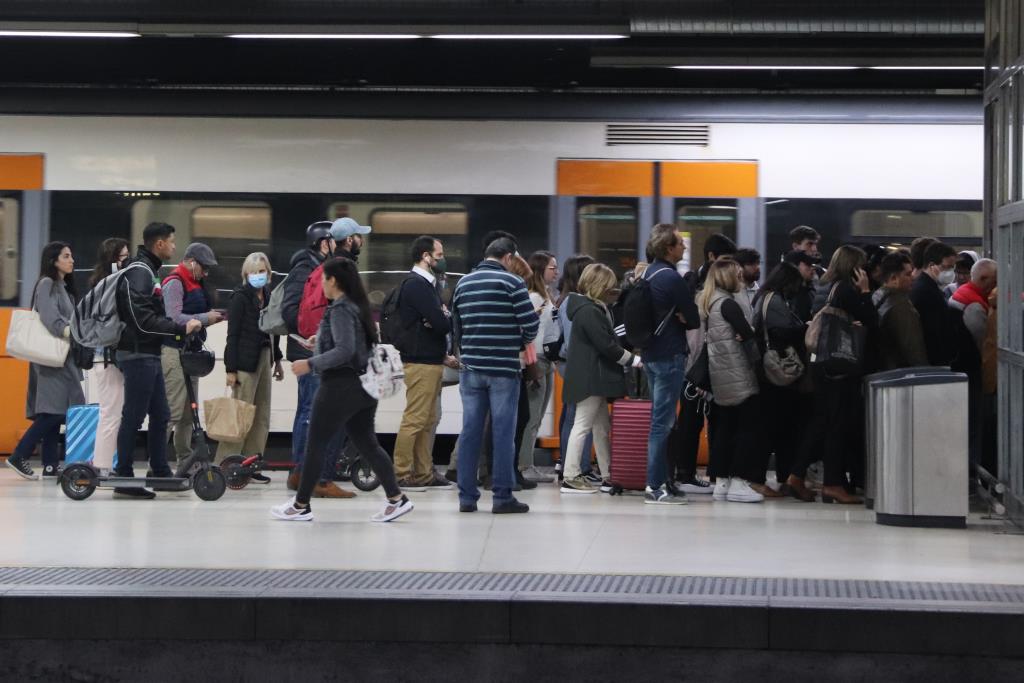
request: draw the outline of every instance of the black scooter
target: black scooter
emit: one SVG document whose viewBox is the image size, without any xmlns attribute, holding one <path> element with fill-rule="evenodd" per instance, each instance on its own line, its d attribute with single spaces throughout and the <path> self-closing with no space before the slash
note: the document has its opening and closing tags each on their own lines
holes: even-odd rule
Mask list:
<svg viewBox="0 0 1024 683">
<path fill-rule="evenodd" d="M 222 497 L 227 487 L 227 481 L 220 468 L 212 464 L 204 430 L 200 424 L 197 402 L 191 379 L 208 375 L 213 369 L 215 362 L 214 354 L 207 350 L 189 351 L 182 349 L 180 353 L 188 400 L 192 414 L 192 454 L 180 464 L 173 477 L 146 477 L 142 478 L 110 476 L 101 476 L 97 468 L 87 463 L 76 463 L 64 469 L 60 476 L 60 486 L 65 495 L 73 500 L 84 500 L 90 497 L 97 488 L 149 488 L 155 491 L 178 492 L 193 490 L 199 498 L 205 501 L 213 501 Z"/>
</svg>

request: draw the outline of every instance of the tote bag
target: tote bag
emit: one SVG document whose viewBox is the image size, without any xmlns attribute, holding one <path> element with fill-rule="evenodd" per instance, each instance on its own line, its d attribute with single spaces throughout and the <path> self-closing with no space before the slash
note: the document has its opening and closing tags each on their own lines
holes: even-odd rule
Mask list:
<svg viewBox="0 0 1024 683">
<path fill-rule="evenodd" d="M 218 441 L 227 442 L 238 442 L 243 441 L 250 430 L 254 421 L 256 408 L 253 404 L 227 396 L 203 401 L 206 423 L 206 432 L 208 436 Z"/>
<path fill-rule="evenodd" d="M 845 311 L 831 305 L 836 286 L 832 286 L 826 305 L 816 314 L 808 328 L 805 337 L 808 349 L 811 353 L 811 363 L 820 366 L 828 376 L 836 377 L 861 374 L 865 350 L 866 332 L 863 326 L 854 324 Z"/>
<path fill-rule="evenodd" d="M 35 310 L 16 309 L 12 313 L 6 341 L 6 353 L 13 357 L 47 367 L 63 367 L 71 347 L 69 341 L 52 335 L 40 320 L 39 315 Z"/>
</svg>

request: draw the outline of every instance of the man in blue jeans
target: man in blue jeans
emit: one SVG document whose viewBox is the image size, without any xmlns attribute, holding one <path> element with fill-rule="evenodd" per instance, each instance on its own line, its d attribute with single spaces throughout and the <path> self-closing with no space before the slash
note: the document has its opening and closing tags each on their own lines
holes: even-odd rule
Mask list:
<svg viewBox="0 0 1024 683">
<path fill-rule="evenodd" d="M 163 262 L 173 259 L 175 252 L 175 229 L 168 224 L 156 222 L 147 225 L 143 232 L 144 245 L 139 247 L 136 257 L 124 265 L 125 273 L 118 282 L 116 297 L 119 319 L 126 324 L 117 345 L 116 362 L 124 377 L 124 403 L 118 436 L 116 474 L 120 477 L 134 477 L 133 458 L 137 433 L 148 414 L 147 450 L 151 469 L 155 477 L 173 476 L 166 458 L 167 427 L 170 416 L 161 361 L 161 349 L 165 340 L 182 338 L 203 328 L 199 319 L 191 319 L 182 325 L 166 317 L 158 272 Z M 154 498 L 156 494 L 145 488 L 119 488 L 113 490 L 117 497 Z"/>
<path fill-rule="evenodd" d="M 650 504 L 686 504 L 685 494 L 671 485 L 666 454 L 668 437 L 676 417 L 676 408 L 685 379 L 686 356 L 688 352 L 685 336 L 686 329 L 696 329 L 700 324 L 699 315 L 691 289 L 676 269 L 676 263 L 681 260 L 685 247 L 673 224 L 659 224 L 653 227 L 647 249 L 655 258 L 643 276 L 650 285 L 657 321 L 664 322 L 643 352 L 644 364 L 652 400 L 652 412 L 648 451 L 647 485 L 643 502 Z"/>
<path fill-rule="evenodd" d="M 528 513 L 529 506 L 516 500 L 512 494 L 515 478 L 515 428 L 520 385 L 520 353 L 537 335 L 539 322 L 522 279 L 508 271 L 516 252 L 515 242 L 507 238 L 498 238 L 486 248 L 484 261 L 458 282 L 452 300 L 454 329 L 464 368 L 460 377 L 460 391 L 463 407 L 463 421 L 457 466 L 460 512 L 475 512 L 480 495 L 477 484 L 478 463 L 487 413 L 491 415 L 493 453 L 492 489 L 493 497 L 492 513 Z"/>
</svg>

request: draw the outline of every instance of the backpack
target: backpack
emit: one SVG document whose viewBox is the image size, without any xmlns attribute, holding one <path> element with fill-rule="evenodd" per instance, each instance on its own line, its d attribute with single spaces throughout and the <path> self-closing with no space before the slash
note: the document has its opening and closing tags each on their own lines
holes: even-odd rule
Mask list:
<svg viewBox="0 0 1024 683">
<path fill-rule="evenodd" d="M 289 334 L 289 330 L 282 313 L 285 291 L 285 284 L 291 273 L 271 291 L 267 306 L 260 311 L 258 324 L 261 331 L 268 334 L 278 336 L 285 336 Z"/>
<path fill-rule="evenodd" d="M 390 344 L 382 343 L 374 345 L 370 351 L 369 357 L 365 373 L 359 377 L 363 388 L 369 396 L 377 400 L 389 398 L 404 389 L 404 370 L 399 351 Z"/>
<path fill-rule="evenodd" d="M 649 276 L 645 273 L 644 277 L 635 280 L 631 287 L 621 293 L 620 299 L 624 298 L 621 304 L 626 340 L 633 349 L 647 348 L 653 339 L 660 334 L 675 311 L 674 305 L 665 316 L 659 320 L 655 308 L 650 280 L 662 272 L 670 272 L 679 276 L 676 270 L 667 267 L 657 270 L 654 274 Z"/>
<path fill-rule="evenodd" d="M 299 308 L 297 325 L 299 334 L 303 337 L 308 338 L 316 334 L 329 302 L 324 293 L 322 284 L 323 264 L 319 264 L 310 274 L 305 283 Z"/>
<path fill-rule="evenodd" d="M 392 345 L 399 349 L 406 347 L 407 335 L 411 331 L 410 327 L 402 324 L 400 313 L 400 299 L 401 291 L 406 282 L 414 276 L 404 278 L 402 282 L 389 292 L 382 305 L 380 313 L 380 338 L 383 343 Z"/>
<path fill-rule="evenodd" d="M 133 268 L 144 268 L 152 274 L 148 266 L 139 262 L 134 262 L 99 281 L 77 304 L 70 324 L 71 334 L 77 344 L 88 349 L 98 349 L 116 346 L 126 325 L 119 317 L 117 302 L 117 289 L 123 275 Z"/>
</svg>

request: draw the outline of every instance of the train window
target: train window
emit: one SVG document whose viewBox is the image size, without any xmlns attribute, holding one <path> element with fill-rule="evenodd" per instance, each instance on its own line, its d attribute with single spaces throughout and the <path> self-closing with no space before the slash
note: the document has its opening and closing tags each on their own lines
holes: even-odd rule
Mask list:
<svg viewBox="0 0 1024 683">
<path fill-rule="evenodd" d="M 637 207 L 635 202 L 595 202 L 580 203 L 577 211 L 578 241 L 580 252 L 591 255 L 598 261 L 612 268 L 618 277 L 622 278 L 627 270 L 633 269 L 637 262 L 638 226 Z"/>
<path fill-rule="evenodd" d="M 690 270 L 703 264 L 703 250 L 706 240 L 713 234 L 723 234 L 731 239 L 736 240 L 737 222 L 737 208 L 734 201 L 719 199 L 697 200 L 689 199 L 676 201 L 676 224 L 686 244 L 683 260 L 686 269 Z"/>
<path fill-rule="evenodd" d="M 977 238 L 983 237 L 983 216 L 981 211 L 930 211 L 878 210 L 855 210 L 851 216 L 851 234 L 856 237 L 902 237 L 915 238 L 926 234 L 939 239 L 960 237 Z"/>
<path fill-rule="evenodd" d="M 18 223 L 19 215 L 18 200 L 3 197 L 0 201 L 0 300 L 9 301 L 15 300 L 18 295 L 18 260 L 19 244 Z"/>
</svg>

